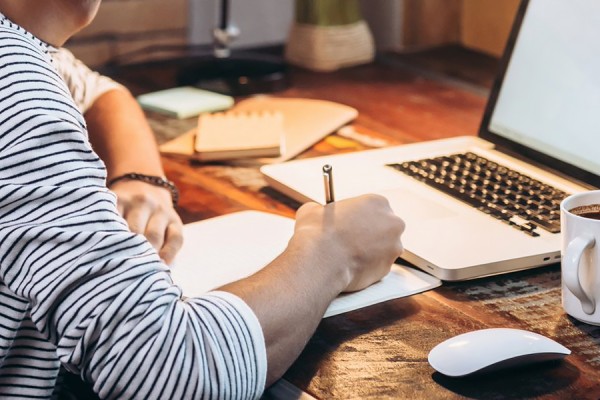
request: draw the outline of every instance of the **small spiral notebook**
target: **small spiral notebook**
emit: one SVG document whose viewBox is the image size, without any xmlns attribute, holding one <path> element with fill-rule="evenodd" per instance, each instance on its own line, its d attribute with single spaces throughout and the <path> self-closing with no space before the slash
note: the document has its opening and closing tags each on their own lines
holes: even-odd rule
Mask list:
<svg viewBox="0 0 600 400">
<path fill-rule="evenodd" d="M 195 158 L 202 161 L 209 161 L 264 157 L 277 157 L 281 155 L 284 143 L 283 118 L 282 113 L 274 111 L 233 111 L 211 114 L 203 114 L 199 117 L 194 144 Z"/>
</svg>

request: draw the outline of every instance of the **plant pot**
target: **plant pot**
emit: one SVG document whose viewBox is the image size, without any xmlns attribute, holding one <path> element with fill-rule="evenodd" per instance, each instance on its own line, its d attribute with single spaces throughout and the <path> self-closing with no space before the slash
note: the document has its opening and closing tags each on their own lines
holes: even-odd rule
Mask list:
<svg viewBox="0 0 600 400">
<path fill-rule="evenodd" d="M 290 30 L 285 53 L 286 60 L 292 64 L 316 71 L 332 71 L 337 69 L 371 62 L 374 58 L 375 51 L 373 38 L 368 26 L 362 18 L 357 0 L 296 0 L 296 18 Z"/>
</svg>

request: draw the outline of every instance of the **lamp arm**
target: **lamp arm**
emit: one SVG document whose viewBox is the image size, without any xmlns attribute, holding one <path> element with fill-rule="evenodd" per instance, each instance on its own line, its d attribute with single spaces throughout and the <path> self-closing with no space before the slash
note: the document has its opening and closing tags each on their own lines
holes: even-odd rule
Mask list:
<svg viewBox="0 0 600 400">
<path fill-rule="evenodd" d="M 219 28 L 223 30 L 227 30 L 229 23 L 229 19 L 230 1 L 228 0 L 220 0 L 221 7 L 220 8 L 220 15 Z"/>
<path fill-rule="evenodd" d="M 217 58 L 227 58 L 231 55 L 230 43 L 239 36 L 239 29 L 230 23 L 230 0 L 220 0 L 219 21 L 216 28 L 213 30 L 213 34 L 214 56 Z"/>
</svg>

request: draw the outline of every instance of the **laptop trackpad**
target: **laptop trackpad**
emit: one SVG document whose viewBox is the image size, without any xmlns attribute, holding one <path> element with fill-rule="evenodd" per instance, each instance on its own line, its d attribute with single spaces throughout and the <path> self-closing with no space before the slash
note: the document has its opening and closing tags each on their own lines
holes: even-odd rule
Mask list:
<svg viewBox="0 0 600 400">
<path fill-rule="evenodd" d="M 417 192 L 405 189 L 393 189 L 395 190 L 378 191 L 377 193 L 387 198 L 393 211 L 408 223 L 413 221 L 417 222 L 426 220 L 446 218 L 458 215 L 458 213 L 438 202 L 417 193 Z"/>
</svg>

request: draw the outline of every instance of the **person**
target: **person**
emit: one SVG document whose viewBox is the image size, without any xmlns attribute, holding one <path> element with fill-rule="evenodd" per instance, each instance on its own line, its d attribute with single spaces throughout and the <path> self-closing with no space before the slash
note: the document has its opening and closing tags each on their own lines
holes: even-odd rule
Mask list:
<svg viewBox="0 0 600 400">
<path fill-rule="evenodd" d="M 120 110 L 97 108 L 96 119 L 85 119 L 53 61 L 52 52 L 94 18 L 101 0 L 0 0 L 0 398 L 49 398 L 56 389 L 59 366 L 81 377 L 100 398 L 258 398 L 265 388 L 281 376 L 298 355 L 320 321 L 329 303 L 341 292 L 359 290 L 382 278 L 402 251 L 403 220 L 395 216 L 384 197 L 367 195 L 322 206 L 310 202 L 297 209 L 295 230 L 285 251 L 258 273 L 196 298 L 186 298 L 172 281 L 164 258 L 143 235 L 136 234 L 119 214 L 118 200 L 106 186 L 107 169 L 91 146 L 93 127 L 110 123 Z M 108 156 L 124 143 L 111 135 L 105 143 Z M 130 169 L 126 164 L 116 175 Z M 165 192 L 158 186 L 156 195 Z"/>
</svg>

